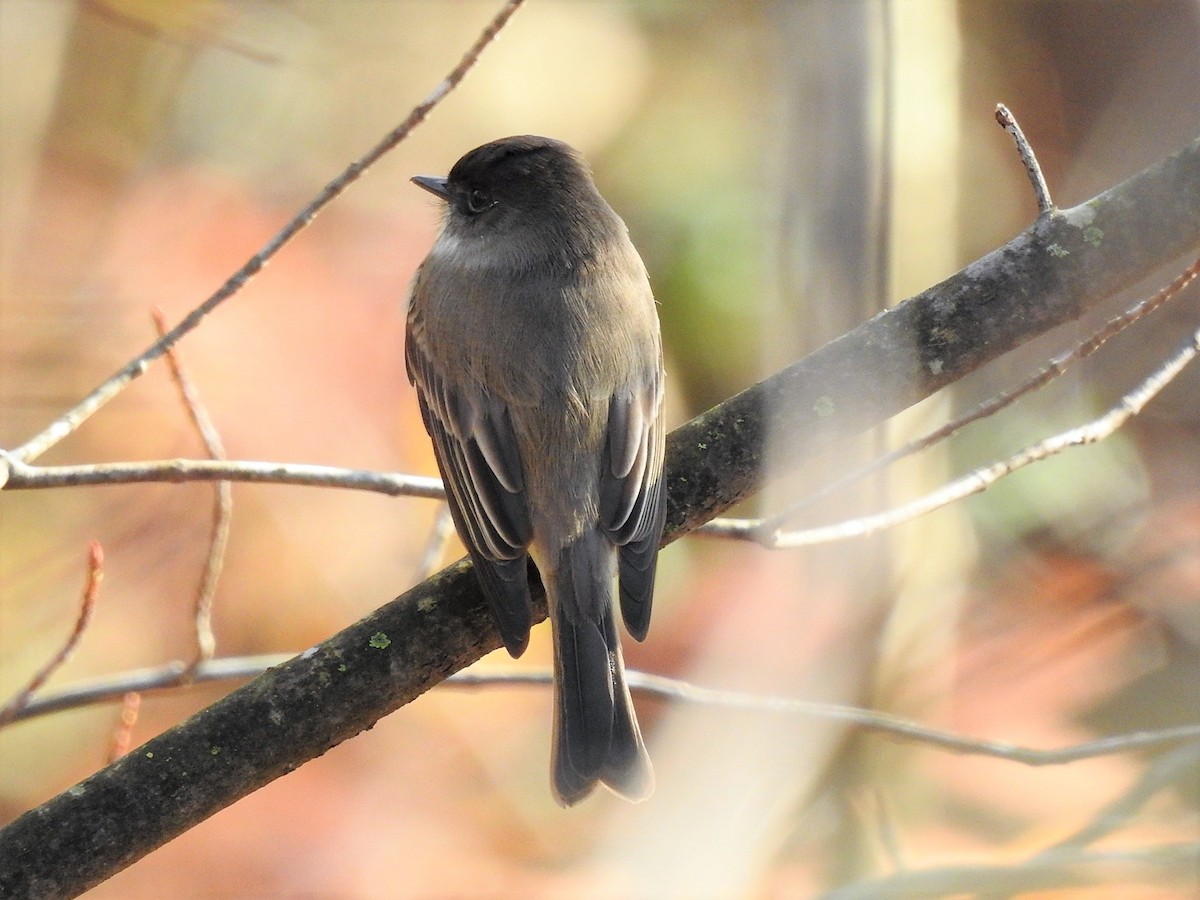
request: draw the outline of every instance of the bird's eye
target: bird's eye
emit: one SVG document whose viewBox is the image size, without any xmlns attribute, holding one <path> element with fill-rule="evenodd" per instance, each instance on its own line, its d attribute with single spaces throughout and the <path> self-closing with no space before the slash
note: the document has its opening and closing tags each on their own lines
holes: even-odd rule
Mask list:
<svg viewBox="0 0 1200 900">
<path fill-rule="evenodd" d="M 467 206 L 469 211 L 473 213 L 479 213 L 493 205 L 493 201 L 488 193 L 480 189 L 476 189 L 471 191 L 467 198 Z"/>
</svg>

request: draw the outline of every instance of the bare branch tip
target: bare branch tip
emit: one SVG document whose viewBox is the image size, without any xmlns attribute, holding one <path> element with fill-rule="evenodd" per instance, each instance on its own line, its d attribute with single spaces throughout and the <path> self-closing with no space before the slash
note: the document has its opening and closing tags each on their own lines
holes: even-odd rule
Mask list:
<svg viewBox="0 0 1200 900">
<path fill-rule="evenodd" d="M 67 662 L 80 642 L 89 623 L 99 594 L 99 587 L 103 577 L 104 554 L 100 542 L 93 540 L 89 545 L 87 571 L 79 612 L 72 632 L 57 653 L 40 668 L 28 682 L 25 687 L 0 708 L 0 726 L 10 724 L 29 703 L 37 691 Z"/>
<path fill-rule="evenodd" d="M 99 540 L 93 540 L 89 543 L 88 560 L 88 580 L 85 595 L 85 602 L 95 603 L 99 583 L 103 577 L 104 551 Z"/>
<path fill-rule="evenodd" d="M 1045 216 L 1053 212 L 1055 208 L 1042 170 L 1031 145 L 1028 141 L 1011 111 L 1002 103 L 997 103 L 995 110 L 995 117 L 1000 126 L 1012 136 L 1022 163 L 1034 191 L 1040 216 Z"/>
</svg>

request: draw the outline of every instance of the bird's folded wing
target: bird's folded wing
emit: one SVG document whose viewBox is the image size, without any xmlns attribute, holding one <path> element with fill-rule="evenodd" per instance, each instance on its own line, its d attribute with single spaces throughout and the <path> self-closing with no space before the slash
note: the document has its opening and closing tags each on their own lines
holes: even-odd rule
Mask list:
<svg viewBox="0 0 1200 900">
<path fill-rule="evenodd" d="M 662 477 L 665 431 L 662 413 L 663 395 L 663 378 L 660 366 L 636 384 L 615 393 L 610 401 L 606 447 L 601 467 L 600 498 L 600 523 L 612 541 L 621 547 L 619 569 L 622 614 L 630 633 L 638 640 L 644 639 L 649 623 L 654 581 L 656 556 L 666 513 Z"/>
<path fill-rule="evenodd" d="M 533 534 L 522 466 L 508 410 L 504 403 L 437 370 L 410 331 L 406 345 L 406 361 L 409 377 L 417 390 L 425 426 L 431 437 L 447 494 L 447 500 L 459 534 L 472 557 L 505 644 L 511 654 L 517 657 L 525 648 L 533 619 L 527 577 L 527 547 Z"/>
</svg>

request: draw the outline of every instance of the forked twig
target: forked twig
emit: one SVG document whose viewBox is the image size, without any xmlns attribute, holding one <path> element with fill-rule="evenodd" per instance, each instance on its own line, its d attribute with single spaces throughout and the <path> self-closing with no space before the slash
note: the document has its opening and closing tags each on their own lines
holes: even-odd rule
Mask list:
<svg viewBox="0 0 1200 900">
<path fill-rule="evenodd" d="M 930 493 L 890 510 L 823 527 L 776 534 L 770 546 L 785 549 L 868 535 L 913 519 L 944 506 L 985 490 L 997 481 L 1031 464 L 1058 454 L 1071 447 L 1095 443 L 1108 437 L 1136 415 L 1192 361 L 1200 350 L 1200 330 L 1198 330 L 1157 369 L 1099 418 L 1031 445 L 1004 459 L 980 468 Z"/>
<path fill-rule="evenodd" d="M 190 668 L 215 656 L 216 643 L 212 627 L 212 608 L 228 542 L 232 509 L 232 484 L 225 479 L 215 483 L 209 546 L 202 577 L 197 588 L 193 609 L 194 633 L 197 648 Z M 177 347 L 167 348 L 166 356 L 172 376 L 189 417 L 212 459 L 223 460 L 227 457 L 221 437 L 184 368 Z M 160 309 L 155 308 L 151 314 L 161 337 L 167 330 L 165 319 Z"/>
<path fill-rule="evenodd" d="M 910 456 L 951 436 L 974 422 L 994 414 L 1065 373 L 1075 364 L 1087 358 L 1103 347 L 1110 339 L 1153 312 L 1180 293 L 1200 275 L 1200 257 L 1169 284 L 1108 321 L 1085 341 L 1054 358 L 1040 371 L 1017 387 L 988 399 L 969 412 L 833 481 L 773 516 L 754 519 L 716 518 L 697 530 L 700 534 L 753 541 L 775 549 L 788 546 L 780 543 L 782 525 L 813 503 L 903 458 Z M 863 520 L 855 519 L 822 528 L 792 532 L 796 535 L 814 533 L 813 544 L 868 533 L 851 530 L 844 533 L 840 530 Z M 878 526 L 890 527 L 899 521 Z M 920 510 L 917 515 L 931 510 Z"/>
</svg>

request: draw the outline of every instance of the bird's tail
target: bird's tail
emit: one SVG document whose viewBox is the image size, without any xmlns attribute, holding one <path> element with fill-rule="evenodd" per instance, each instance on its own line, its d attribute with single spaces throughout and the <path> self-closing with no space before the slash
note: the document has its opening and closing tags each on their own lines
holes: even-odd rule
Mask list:
<svg viewBox="0 0 1200 900">
<path fill-rule="evenodd" d="M 554 570 L 542 574 L 546 583 L 555 652 L 555 721 L 552 754 L 552 782 L 556 799 L 564 806 L 573 805 L 589 794 L 598 781 L 632 802 L 646 799 L 653 790 L 654 778 L 626 683 L 614 612 L 617 550 L 600 531 L 588 532 L 560 551 Z"/>
</svg>

